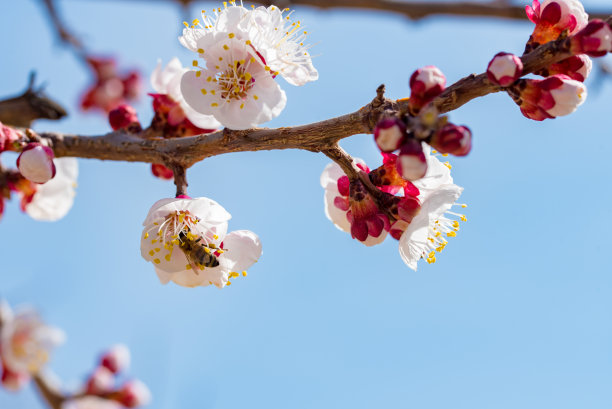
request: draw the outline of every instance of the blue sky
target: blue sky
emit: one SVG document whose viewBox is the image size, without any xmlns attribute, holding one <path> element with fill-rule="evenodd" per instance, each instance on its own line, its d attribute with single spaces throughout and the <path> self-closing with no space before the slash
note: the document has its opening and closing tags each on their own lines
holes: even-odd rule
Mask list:
<svg viewBox="0 0 612 409">
<path fill-rule="evenodd" d="M 454 181 L 463 187 L 468 221 L 433 265 L 421 264 L 417 273 L 403 265 L 393 239 L 368 249 L 335 228 L 325 217 L 319 175 L 328 161 L 323 155 L 297 151 L 239 153 L 210 158 L 189 170 L 190 195 L 216 199 L 233 215 L 229 229 L 251 229 L 261 236 L 265 254 L 246 276 L 226 289 L 162 286 L 139 252 L 140 224 L 155 200 L 173 195 L 174 185 L 152 178 L 147 165 L 81 160 L 76 204 L 66 218 L 56 223 L 34 222 L 10 203 L 1 222 L 0 294 L 12 304 L 33 303 L 49 323 L 65 329 L 69 340 L 54 353 L 50 366 L 69 386 L 75 386 L 91 369 L 101 349 L 121 341 L 132 349 L 133 365 L 130 374 L 144 380 L 154 393 L 151 408 L 417 408 L 421 409 L 464 408 L 609 408 L 612 401 L 612 273 L 606 254 L 612 243 L 606 227 L 611 215 L 608 154 L 612 149 L 609 118 L 612 113 L 612 82 L 589 82 L 589 99 L 574 115 L 538 123 L 524 118 L 508 96 L 501 94 L 475 100 L 449 115 L 454 123 L 468 125 L 474 133 L 473 150 L 467 158 L 452 158 Z M 408 97 L 408 78 L 415 68 L 437 64 L 451 83 L 470 73 L 482 71 L 497 51 L 521 53 L 533 26 L 527 22 L 436 17 L 414 23 L 388 13 L 298 8 L 296 13 L 309 32 L 320 80 L 299 88 L 280 81 L 288 96 L 287 109 L 268 126 L 288 126 L 316 121 L 351 112 L 370 101 L 379 83 L 386 83 L 389 98 Z M 72 115 L 62 122 L 37 122 L 35 128 L 95 135 L 109 131 L 104 117 L 80 113 L 76 108 L 78 97 L 90 79 L 69 51 L 59 46 L 36 0 L 0 4 L 3 64 L 0 96 L 20 92 L 33 68 L 50 93 L 67 107 Z M 175 40 L 185 15 L 169 2 L 65 1 L 59 3 L 66 19 L 94 51 L 119 55 L 124 67 L 138 66 L 147 77 L 160 57 L 165 61 L 177 55 L 186 65 L 193 58 Z M 381 161 L 370 135 L 358 135 L 343 141 L 342 147 L 375 168 Z M 40 407 L 30 387 L 15 396 L 0 390 L 0 408 L 12 409 Z M 145 96 L 136 106 L 144 124 L 152 116 L 150 101 Z M 212 3 L 192 6 L 189 18 Z M 604 0 L 586 5 L 603 8 Z M 15 157 L 2 155 L 5 165 Z"/>
</svg>

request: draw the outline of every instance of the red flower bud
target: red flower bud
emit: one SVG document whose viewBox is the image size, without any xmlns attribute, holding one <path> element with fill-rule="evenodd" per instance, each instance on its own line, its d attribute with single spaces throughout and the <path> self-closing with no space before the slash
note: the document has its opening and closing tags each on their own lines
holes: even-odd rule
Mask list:
<svg viewBox="0 0 612 409">
<path fill-rule="evenodd" d="M 464 126 L 459 126 L 449 123 L 435 133 L 430 142 L 430 145 L 441 153 L 448 153 L 457 156 L 465 156 L 470 152 L 471 148 L 472 135 L 470 129 Z"/>
<path fill-rule="evenodd" d="M 489 63 L 487 69 L 487 76 L 492 83 L 505 87 L 509 86 L 518 79 L 519 79 L 522 74 L 523 66 L 521 59 L 517 56 L 513 54 L 501 52 L 494 56 L 492 60 Z"/>
<path fill-rule="evenodd" d="M 137 114 L 134 108 L 127 104 L 123 104 L 118 107 L 114 109 L 109 112 L 109 122 L 113 130 L 118 130 L 122 129 L 132 133 L 140 132 L 142 128 L 139 122 Z"/>
<path fill-rule="evenodd" d="M 429 102 L 443 91 L 446 83 L 446 79 L 443 73 L 435 66 L 427 66 L 417 70 L 412 74 L 410 79 L 411 95 L 409 101 L 409 109 L 412 114 L 417 114 L 422 107 Z"/>
<path fill-rule="evenodd" d="M 375 141 L 379 149 L 383 152 L 391 152 L 400 148 L 406 138 L 406 132 L 405 134 L 406 126 L 399 118 L 385 118 L 379 121 L 374 130 L 374 135 Z"/>
<path fill-rule="evenodd" d="M 570 51 L 575 54 L 586 54 L 595 57 L 600 57 L 612 51 L 612 30 L 606 22 L 598 19 L 594 19 L 588 23 L 585 27 L 573 36 L 570 40 Z"/>
<path fill-rule="evenodd" d="M 55 176 L 56 170 L 53 160 L 54 156 L 53 150 L 48 147 L 44 146 L 39 143 L 29 143 L 22 151 L 17 160 L 17 166 L 21 174 L 27 179 L 33 182 L 41 184 L 45 183 Z"/>
<path fill-rule="evenodd" d="M 152 164 L 151 166 L 151 170 L 154 176 L 164 180 L 172 180 L 174 177 L 173 171 L 162 164 Z"/>
</svg>

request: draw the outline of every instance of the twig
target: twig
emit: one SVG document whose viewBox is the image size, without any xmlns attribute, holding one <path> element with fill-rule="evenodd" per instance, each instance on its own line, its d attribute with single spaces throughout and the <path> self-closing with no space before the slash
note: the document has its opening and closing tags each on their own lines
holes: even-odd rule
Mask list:
<svg viewBox="0 0 612 409">
<path fill-rule="evenodd" d="M 20 127 L 27 127 L 31 126 L 31 122 L 37 119 L 44 119 L 57 120 L 67 116 L 66 112 L 60 104 L 47 97 L 40 88 L 34 89 L 35 73 L 30 74 L 28 89 L 22 95 L 8 99 L 0 101 L 0 122 L 9 125 Z"/>
<path fill-rule="evenodd" d="M 355 9 L 377 10 L 401 14 L 413 20 L 418 20 L 426 17 L 438 15 L 449 15 L 456 16 L 513 19 L 526 20 L 525 6 L 512 5 L 505 1 L 498 1 L 478 2 L 474 1 L 452 2 L 443 2 L 439 1 L 431 2 L 424 1 L 418 2 L 410 2 L 398 0 L 271 0 L 259 0 L 252 2 L 267 6 L 273 4 L 279 7 L 302 5 L 324 9 L 346 8 Z M 610 10 L 604 11 L 589 12 L 590 18 L 598 18 L 602 19 L 611 14 Z M 196 2 L 193 0 L 169 0 L 182 5 Z"/>
<path fill-rule="evenodd" d="M 55 4 L 55 0 L 41 0 L 47 9 L 49 19 L 61 42 L 70 47 L 81 60 L 85 61 L 86 56 L 87 54 L 84 46 L 80 40 L 68 28 L 68 27 L 61 19 Z"/>
<path fill-rule="evenodd" d="M 51 409 L 61 409 L 62 405 L 67 398 L 63 396 L 61 392 L 50 382 L 44 374 L 38 374 L 33 377 L 34 383 L 41 396 Z"/>
</svg>

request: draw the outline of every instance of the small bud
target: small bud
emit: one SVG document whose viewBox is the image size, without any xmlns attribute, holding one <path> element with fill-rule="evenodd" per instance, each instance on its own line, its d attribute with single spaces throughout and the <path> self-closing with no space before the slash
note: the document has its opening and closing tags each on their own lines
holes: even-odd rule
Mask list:
<svg viewBox="0 0 612 409">
<path fill-rule="evenodd" d="M 114 377 L 113 373 L 107 368 L 103 366 L 99 366 L 93 373 L 88 380 L 85 388 L 87 394 L 100 395 L 106 393 L 111 392 L 114 386 Z"/>
<path fill-rule="evenodd" d="M 21 390 L 30 379 L 30 376 L 26 373 L 13 372 L 4 366 L 0 380 L 3 387 L 10 391 L 15 392 Z"/>
<path fill-rule="evenodd" d="M 459 126 L 449 123 L 435 133 L 432 138 L 429 144 L 441 153 L 448 153 L 457 156 L 465 156 L 470 152 L 471 148 L 472 135 L 470 129 L 464 126 Z"/>
<path fill-rule="evenodd" d="M 400 148 L 406 138 L 405 130 L 406 130 L 405 124 L 399 118 L 385 118 L 379 121 L 374 130 L 374 135 L 375 141 L 379 149 L 383 152 L 391 152 Z"/>
<path fill-rule="evenodd" d="M 55 166 L 53 162 L 54 154 L 51 149 L 38 143 L 29 143 L 22 151 L 17 160 L 17 166 L 21 174 L 27 179 L 35 183 L 44 184 L 55 176 L 56 170 Z"/>
<path fill-rule="evenodd" d="M 109 349 L 101 358 L 100 362 L 101 366 L 107 368 L 111 373 L 116 374 L 127 369 L 130 363 L 130 354 L 129 350 L 125 345 L 121 344 L 117 344 Z"/>
<path fill-rule="evenodd" d="M 503 87 L 507 87 L 516 81 L 522 75 L 523 65 L 521 59 L 517 56 L 513 54 L 502 52 L 496 54 L 490 62 L 487 68 L 487 76 L 490 81 L 495 84 Z"/>
<path fill-rule="evenodd" d="M 173 171 L 162 164 L 152 164 L 151 166 L 151 170 L 154 176 L 164 180 L 172 180 L 174 176 Z"/>
<path fill-rule="evenodd" d="M 425 176 L 427 169 L 427 164 L 421 142 L 411 138 L 407 140 L 405 144 L 401 148 L 396 165 L 397 166 L 397 170 L 401 177 L 407 180 L 412 181 L 419 179 Z"/>
<path fill-rule="evenodd" d="M 588 23 L 585 27 L 573 36 L 570 41 L 570 51 L 575 54 L 586 54 L 595 57 L 600 57 L 612 51 L 612 30 L 606 22 L 598 19 L 594 19 Z"/>
<path fill-rule="evenodd" d="M 557 63 L 549 65 L 546 70 L 545 76 L 560 74 L 566 75 L 572 79 L 582 82 L 584 82 L 591 72 L 593 64 L 591 59 L 587 56 L 582 54 L 569 57 Z M 541 72 L 537 73 L 541 75 Z"/>
<path fill-rule="evenodd" d="M 129 105 L 123 104 L 118 107 L 114 109 L 109 112 L 109 122 L 113 130 L 118 130 L 122 129 L 132 133 L 140 132 L 142 128 L 139 122 L 135 109 Z"/>
<path fill-rule="evenodd" d="M 573 112 L 586 100 L 587 92 L 585 85 L 564 75 L 554 75 L 543 80 L 527 79 L 520 80 L 508 89 L 508 93 L 520 107 L 522 113 L 528 118 L 535 120 L 541 121 L 548 118 L 567 115 Z"/>
<path fill-rule="evenodd" d="M 438 95 L 444 90 L 446 83 L 446 79 L 443 73 L 435 66 L 427 66 L 417 70 L 411 75 L 410 80 L 411 95 L 409 101 L 409 108 L 412 114 L 417 114 L 422 107 Z"/>
<path fill-rule="evenodd" d="M 146 405 L 151 401 L 151 394 L 147 386 L 139 380 L 133 380 L 125 383 L 121 389 L 117 393 L 115 399 L 117 401 L 127 408 L 133 408 Z"/>
<path fill-rule="evenodd" d="M 11 127 L 4 125 L 0 122 L 0 152 L 11 150 L 13 150 L 13 143 L 17 141 L 20 137 L 19 133 Z"/>
</svg>

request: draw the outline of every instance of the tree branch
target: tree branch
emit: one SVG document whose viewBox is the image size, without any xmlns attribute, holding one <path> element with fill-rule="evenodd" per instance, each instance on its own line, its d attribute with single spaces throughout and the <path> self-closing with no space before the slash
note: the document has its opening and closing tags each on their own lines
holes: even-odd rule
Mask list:
<svg viewBox="0 0 612 409">
<path fill-rule="evenodd" d="M 109 160 L 178 164 L 186 168 L 208 157 L 231 152 L 285 149 L 301 149 L 318 152 L 334 147 L 339 140 L 360 133 L 371 133 L 381 115 L 398 112 L 407 107 L 407 100 L 392 101 L 385 98 L 380 92 L 371 103 L 354 112 L 338 117 L 306 125 L 273 129 L 260 128 L 238 131 L 227 129 L 211 133 L 188 137 L 169 139 L 161 139 L 161 134 L 146 130 L 139 134 L 131 134 L 119 131 L 103 135 L 90 137 L 50 132 L 39 133 L 38 137 L 45 141 L 55 151 L 56 157 L 68 156 Z M 490 83 L 485 74 L 476 75 L 472 74 L 451 85 L 432 102 L 441 114 L 458 108 L 471 100 L 504 89 Z M 536 71 L 570 56 L 567 39 L 561 39 L 546 44 L 521 57 L 524 65 L 524 75 Z"/>
<path fill-rule="evenodd" d="M 287 7 L 299 5 L 303 5 L 323 9 L 333 9 L 340 8 L 374 10 L 384 11 L 401 14 L 413 20 L 418 20 L 426 17 L 440 15 L 512 19 L 525 20 L 526 16 L 524 6 L 512 5 L 502 0 L 482 2 L 471 1 L 455 2 L 443 2 L 439 1 L 431 2 L 424 1 L 418 2 L 410 2 L 395 0 L 274 0 L 259 0 L 253 2 L 268 6 L 273 4 L 279 7 Z M 603 19 L 611 14 L 610 10 L 589 12 L 590 17 Z M 195 3 L 195 0 L 169 0 L 183 6 L 189 4 Z"/>
</svg>

